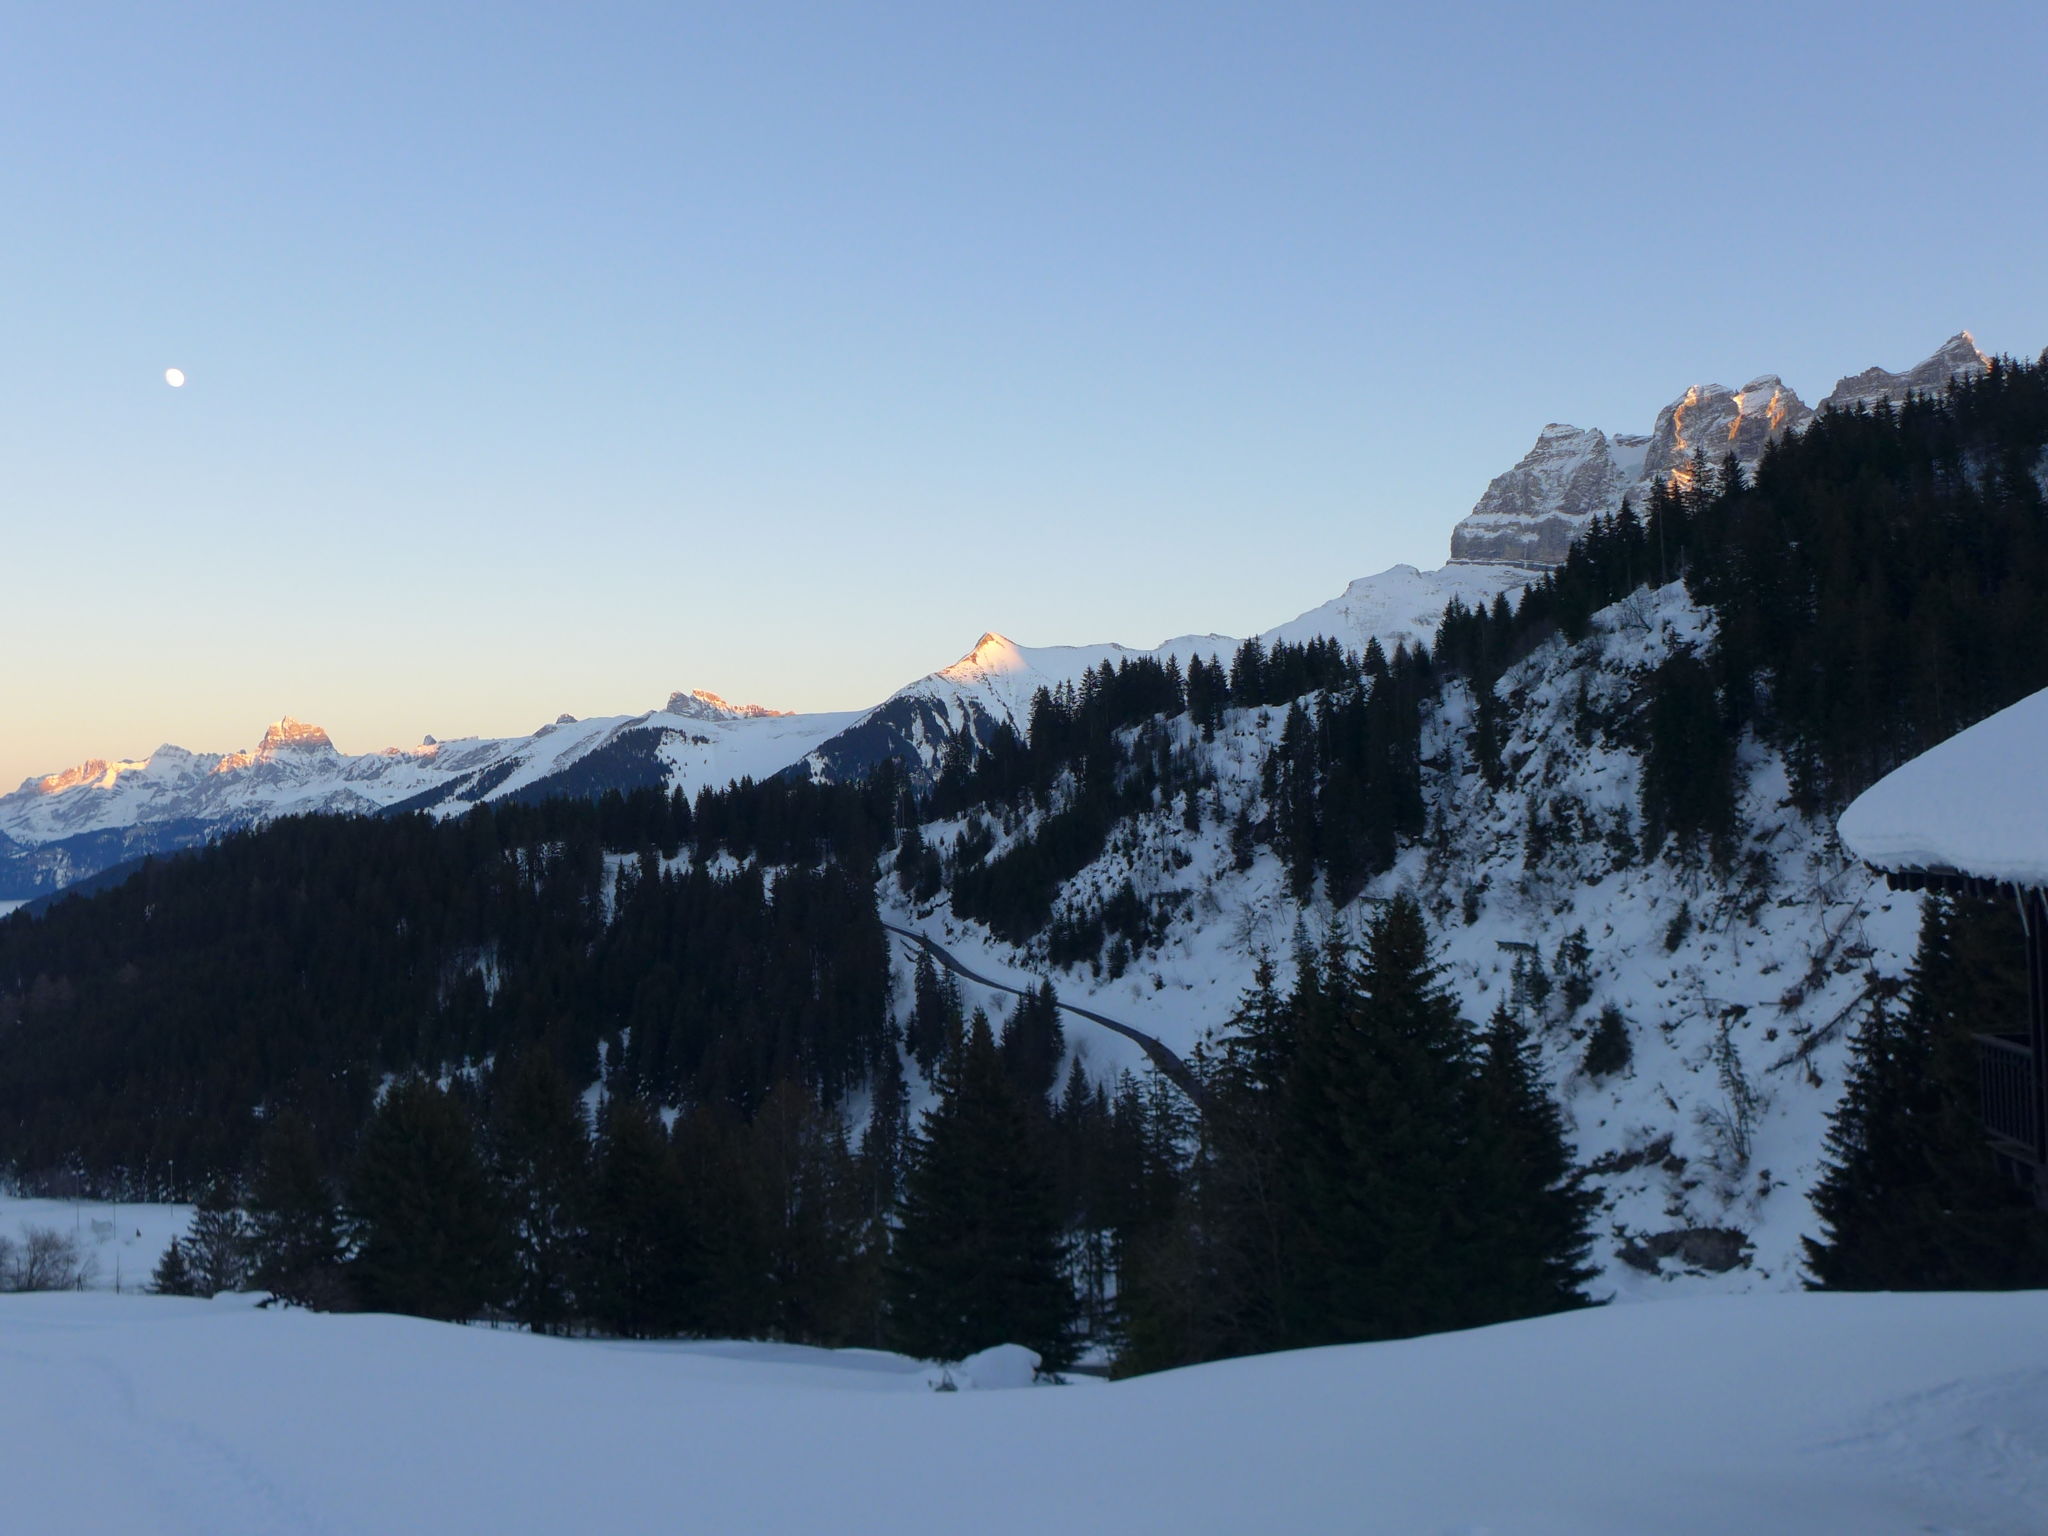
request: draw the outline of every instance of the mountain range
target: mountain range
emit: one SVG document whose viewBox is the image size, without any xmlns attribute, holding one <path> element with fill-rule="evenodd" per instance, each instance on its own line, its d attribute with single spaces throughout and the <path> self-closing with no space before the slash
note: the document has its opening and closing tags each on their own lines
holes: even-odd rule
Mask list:
<svg viewBox="0 0 2048 1536">
<path fill-rule="evenodd" d="M 928 782 L 959 732 L 985 744 L 1006 723 L 1023 732 L 1035 691 L 1078 681 L 1087 670 L 1139 657 L 1229 660 L 1240 639 L 1218 634 L 1181 636 L 1144 651 L 1116 645 L 1028 647 L 989 631 L 965 655 L 862 710 L 797 714 L 728 702 L 710 691 L 676 691 L 662 706 L 637 715 L 558 719 L 521 738 L 424 739 L 418 746 L 347 755 L 322 728 L 286 717 L 270 725 L 254 748 L 220 755 L 167 744 L 140 760 L 90 760 L 0 794 L 0 903 L 35 899 L 149 855 L 199 845 L 223 832 L 296 812 L 455 814 L 478 802 L 662 785 L 692 795 L 704 787 L 791 771 L 840 781 L 894 756 L 917 782 Z M 1737 390 L 1695 384 L 1659 412 L 1648 434 L 1617 434 L 1552 423 L 1518 464 L 1495 479 L 1452 533 L 1449 564 L 1434 572 L 1403 565 L 1352 582 L 1341 595 L 1255 637 L 1265 644 L 1330 636 L 1352 650 L 1429 640 L 1450 601 L 1483 608 L 1558 562 L 1590 519 L 1645 491 L 1658 476 L 1688 477 L 1696 449 L 1713 462 L 1730 453 L 1751 470 L 1771 440 L 1804 427 L 1816 413 L 1776 376 L 1763 374 Z M 1934 389 L 1989 364 L 1966 330 L 1914 367 L 1896 373 L 1875 368 L 1841 379 L 1819 408 L 1849 410 Z"/>
<path fill-rule="evenodd" d="M 1593 515 L 1614 512 L 1626 496 L 1640 504 L 1653 482 L 1663 476 L 1688 481 L 1696 451 L 1716 467 L 1729 454 L 1752 473 L 1770 441 L 1802 428 L 1817 415 L 1775 374 L 1764 374 L 1735 390 L 1711 383 L 1693 385 L 1659 412 L 1648 434 L 1615 433 L 1558 423 L 1547 424 L 1525 458 L 1491 482 L 1471 513 L 1452 531 L 1452 562 L 1519 563 L 1541 568 L 1555 566 Z M 1898 373 L 1875 367 L 1841 379 L 1817 409 L 1851 410 L 1939 390 L 1952 378 L 1974 377 L 1990 364 L 1968 331 L 1962 331 L 1920 364 Z"/>
</svg>

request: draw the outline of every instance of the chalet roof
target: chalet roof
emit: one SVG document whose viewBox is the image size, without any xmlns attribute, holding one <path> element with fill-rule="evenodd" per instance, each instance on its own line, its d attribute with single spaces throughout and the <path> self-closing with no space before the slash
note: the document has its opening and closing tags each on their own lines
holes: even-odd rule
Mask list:
<svg viewBox="0 0 2048 1536">
<path fill-rule="evenodd" d="M 1885 871 L 1949 875 L 2033 887 L 2048 887 L 2048 742 L 2048 690 L 2041 691 L 1980 722 L 1901 766 L 1858 797 L 1839 817 L 1836 828 L 1846 849 L 1869 865 Z"/>
</svg>

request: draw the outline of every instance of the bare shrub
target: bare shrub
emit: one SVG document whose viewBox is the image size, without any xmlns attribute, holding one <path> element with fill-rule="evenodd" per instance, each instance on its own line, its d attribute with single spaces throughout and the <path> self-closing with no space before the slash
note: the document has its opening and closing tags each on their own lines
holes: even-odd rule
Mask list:
<svg viewBox="0 0 2048 1536">
<path fill-rule="evenodd" d="M 83 1251 L 76 1237 L 53 1227 L 41 1227 L 23 1223 L 20 1243 L 0 1237 L 0 1290 L 12 1292 L 54 1291 L 83 1288 L 97 1274 L 97 1257 Z"/>
</svg>

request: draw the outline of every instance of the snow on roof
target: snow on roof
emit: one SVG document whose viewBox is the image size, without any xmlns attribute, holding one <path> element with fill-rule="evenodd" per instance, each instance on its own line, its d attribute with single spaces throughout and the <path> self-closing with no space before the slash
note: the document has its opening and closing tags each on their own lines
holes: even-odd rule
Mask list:
<svg viewBox="0 0 2048 1536">
<path fill-rule="evenodd" d="M 2028 886 L 2048 886 L 2048 797 L 2043 796 L 2043 764 L 2048 758 L 2048 690 L 2040 691 L 1972 726 L 1901 766 L 1858 797 L 1839 817 L 1836 829 L 1845 848 L 1865 862 L 1882 870 L 1953 873 Z"/>
</svg>

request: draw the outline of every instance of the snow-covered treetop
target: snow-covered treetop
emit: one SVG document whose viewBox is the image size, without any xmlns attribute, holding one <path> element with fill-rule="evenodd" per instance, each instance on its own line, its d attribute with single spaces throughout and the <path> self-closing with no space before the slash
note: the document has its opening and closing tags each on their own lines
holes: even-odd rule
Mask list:
<svg viewBox="0 0 2048 1536">
<path fill-rule="evenodd" d="M 2026 886 L 2048 887 L 2048 806 L 2040 791 L 2040 765 L 2048 745 L 2048 689 L 2000 711 L 1901 766 L 1857 798 L 1838 818 L 1837 831 L 1846 849 L 1881 870 L 1960 874 Z"/>
</svg>

